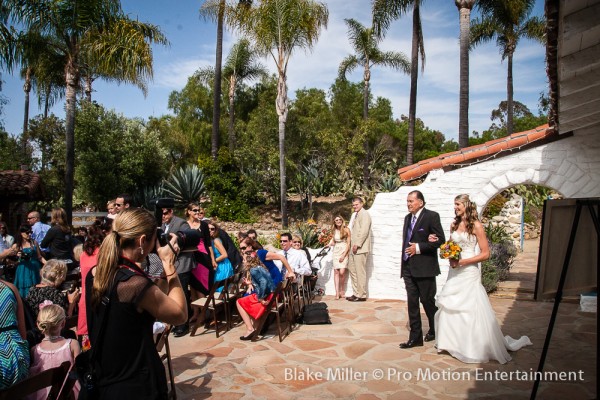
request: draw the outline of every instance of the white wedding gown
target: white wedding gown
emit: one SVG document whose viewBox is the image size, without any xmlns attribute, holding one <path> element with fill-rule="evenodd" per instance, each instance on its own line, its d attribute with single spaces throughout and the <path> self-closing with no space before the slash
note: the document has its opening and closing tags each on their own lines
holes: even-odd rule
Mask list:
<svg viewBox="0 0 600 400">
<path fill-rule="evenodd" d="M 466 363 L 482 363 L 487 362 L 491 359 L 503 364 L 512 359 L 506 350 L 515 351 L 524 346 L 533 344 L 526 335 L 517 340 L 513 339 L 509 336 L 504 336 L 498 324 L 486 292 L 481 282 L 481 273 L 478 264 L 472 264 L 462 267 L 450 268 L 446 284 L 438 295 L 436 302 L 438 309 L 435 315 L 436 341 L 438 352 L 446 351 L 459 360 Z M 477 241 L 475 235 L 455 231 L 451 235 L 451 239 L 462 247 L 461 258 L 469 258 L 475 256 Z"/>
</svg>

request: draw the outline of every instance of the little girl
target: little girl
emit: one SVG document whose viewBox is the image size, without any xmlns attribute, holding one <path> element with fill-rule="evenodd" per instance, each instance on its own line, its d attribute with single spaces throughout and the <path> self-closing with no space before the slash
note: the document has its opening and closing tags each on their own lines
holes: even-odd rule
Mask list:
<svg viewBox="0 0 600 400">
<path fill-rule="evenodd" d="M 79 343 L 75 340 L 63 338 L 60 334 L 65 325 L 65 312 L 62 307 L 47 300 L 40 304 L 40 309 L 37 320 L 37 326 L 44 335 L 44 339 L 31 350 L 31 356 L 30 377 L 47 370 L 61 365 L 63 362 L 68 361 L 73 365 L 75 357 L 80 353 L 80 348 Z M 28 399 L 46 399 L 48 395 L 50 388 L 46 388 L 38 391 Z M 78 398 L 79 388 L 78 381 L 73 388 L 75 398 Z"/>
</svg>

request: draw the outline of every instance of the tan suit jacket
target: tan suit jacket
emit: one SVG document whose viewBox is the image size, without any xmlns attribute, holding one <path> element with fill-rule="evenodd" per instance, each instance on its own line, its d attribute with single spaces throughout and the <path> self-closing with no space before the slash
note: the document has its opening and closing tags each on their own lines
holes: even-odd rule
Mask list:
<svg viewBox="0 0 600 400">
<path fill-rule="evenodd" d="M 363 208 L 357 213 L 352 227 L 351 244 L 352 246 L 357 245 L 358 247 L 357 254 L 370 253 L 371 249 L 371 218 L 368 212 Z"/>
</svg>

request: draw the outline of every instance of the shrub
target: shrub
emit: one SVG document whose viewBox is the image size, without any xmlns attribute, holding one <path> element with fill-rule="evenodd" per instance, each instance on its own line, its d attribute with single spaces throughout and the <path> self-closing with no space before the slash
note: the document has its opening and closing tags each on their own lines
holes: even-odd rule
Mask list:
<svg viewBox="0 0 600 400">
<path fill-rule="evenodd" d="M 481 269 L 482 279 L 482 284 L 488 293 L 495 290 L 499 281 L 506 280 L 515 257 L 517 255 L 517 251 L 516 247 L 511 240 L 503 240 L 496 242 L 489 240 L 490 254 L 490 258 L 482 263 Z"/>
<path fill-rule="evenodd" d="M 302 240 L 304 246 L 307 247 L 314 248 L 319 246 L 318 234 L 315 225 L 305 222 L 299 222 L 296 226 L 296 230 L 298 234 Z"/>
</svg>

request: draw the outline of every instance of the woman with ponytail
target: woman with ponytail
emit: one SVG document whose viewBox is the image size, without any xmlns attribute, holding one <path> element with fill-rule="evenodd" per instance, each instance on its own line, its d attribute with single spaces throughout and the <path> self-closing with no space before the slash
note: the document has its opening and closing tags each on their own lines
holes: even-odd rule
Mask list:
<svg viewBox="0 0 600 400">
<path fill-rule="evenodd" d="M 175 269 L 175 256 L 179 249 L 174 235 L 167 245 L 157 249 L 168 285 L 167 294 L 163 293 L 140 267 L 143 260 L 157 245 L 155 217 L 145 209 L 131 208 L 120 212 L 114 220 L 113 231 L 105 237 L 98 251 L 98 264 L 86 278 L 86 303 L 89 335 L 92 348 L 100 348 L 99 352 L 94 352 L 94 363 L 98 372 L 97 383 L 100 399 L 130 399 L 134 398 L 167 399 L 167 385 L 164 367 L 155 349 L 151 327 L 156 319 L 175 326 L 185 323 L 188 315 L 185 297 Z"/>
</svg>

